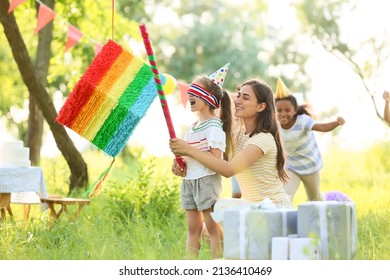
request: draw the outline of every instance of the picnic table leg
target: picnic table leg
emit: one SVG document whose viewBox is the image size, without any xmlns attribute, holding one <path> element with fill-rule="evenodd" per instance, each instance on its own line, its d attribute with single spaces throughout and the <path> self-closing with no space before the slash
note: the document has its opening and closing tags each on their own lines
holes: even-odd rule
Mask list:
<svg viewBox="0 0 390 280">
<path fill-rule="evenodd" d="M 1 215 L 0 219 L 3 220 L 5 219 L 6 215 L 6 211 L 5 207 L 4 207 L 0 205 L 0 209 Z"/>
<path fill-rule="evenodd" d="M 51 216 L 56 219 L 58 219 L 59 216 L 56 211 L 54 205 L 54 203 L 47 202 L 49 203 L 46 204 L 48 204 L 50 211 Z"/>
<path fill-rule="evenodd" d="M 31 205 L 29 204 L 24 204 L 23 207 L 23 217 L 24 221 L 28 221 L 31 208 Z"/>
<path fill-rule="evenodd" d="M 61 207 L 58 213 L 58 218 L 60 216 L 62 212 L 67 213 L 67 209 L 68 211 L 67 206 L 66 204 L 61 204 Z"/>
<path fill-rule="evenodd" d="M 13 214 L 12 210 L 10 206 L 10 202 L 11 194 L 9 193 L 0 193 L 0 204 L 1 220 L 4 220 L 6 216 L 6 212 L 7 210 L 9 214 L 13 219 Z"/>
<path fill-rule="evenodd" d="M 77 211 L 75 212 L 73 220 L 74 219 L 75 221 L 78 217 L 81 211 L 84 206 L 84 204 L 79 204 L 78 207 Z"/>
</svg>

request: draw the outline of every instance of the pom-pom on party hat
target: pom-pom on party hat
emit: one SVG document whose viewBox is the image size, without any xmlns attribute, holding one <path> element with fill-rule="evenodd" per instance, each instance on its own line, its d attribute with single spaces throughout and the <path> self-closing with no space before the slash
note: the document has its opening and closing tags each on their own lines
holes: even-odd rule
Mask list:
<svg viewBox="0 0 390 280">
<path fill-rule="evenodd" d="M 224 81 L 225 81 L 226 74 L 227 74 L 230 63 L 228 63 L 222 67 L 218 70 L 209 76 L 209 77 L 213 83 L 214 82 L 217 85 L 222 89 Z"/>
<path fill-rule="evenodd" d="M 281 98 L 285 98 L 290 95 L 291 95 L 290 91 L 288 89 L 280 77 L 279 77 L 277 81 L 276 89 L 276 93 L 275 91 L 276 98 L 283 99 Z"/>
</svg>

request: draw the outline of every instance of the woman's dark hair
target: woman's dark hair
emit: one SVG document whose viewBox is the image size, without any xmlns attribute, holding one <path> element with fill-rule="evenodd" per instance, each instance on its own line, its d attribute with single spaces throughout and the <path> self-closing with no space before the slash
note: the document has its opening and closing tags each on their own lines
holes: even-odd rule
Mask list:
<svg viewBox="0 0 390 280">
<path fill-rule="evenodd" d="M 224 160 L 228 160 L 232 152 L 232 125 L 233 121 L 231 105 L 231 100 L 230 96 L 226 90 L 221 89 L 218 85 L 213 82 L 206 76 L 199 76 L 194 79 L 202 83 L 203 87 L 210 93 L 214 95 L 221 103 L 219 113 L 219 117 L 221 120 L 223 127 L 223 129 L 226 135 L 226 147 L 224 155 Z M 209 105 L 211 110 L 215 110 L 216 109 Z"/>
<path fill-rule="evenodd" d="M 296 99 L 293 95 L 289 95 L 289 96 L 281 98 L 277 98 L 275 99 L 275 103 L 277 103 L 279 101 L 286 100 L 290 101 L 296 111 L 296 116 L 305 114 L 309 116 L 311 116 L 310 112 L 308 110 L 307 105 L 300 105 L 299 107 Z"/>
<path fill-rule="evenodd" d="M 289 178 L 285 171 L 285 158 L 284 151 L 281 140 L 277 123 L 274 96 L 272 89 L 268 85 L 261 81 L 256 79 L 249 79 L 239 87 L 239 89 L 246 85 L 250 86 L 253 90 L 256 96 L 258 104 L 265 103 L 266 105 L 265 109 L 257 114 L 256 119 L 256 123 L 255 128 L 248 137 L 251 137 L 261 132 L 266 133 L 271 133 L 275 139 L 276 144 L 277 148 L 277 164 L 278 176 L 283 182 L 287 182 L 288 178 Z"/>
</svg>

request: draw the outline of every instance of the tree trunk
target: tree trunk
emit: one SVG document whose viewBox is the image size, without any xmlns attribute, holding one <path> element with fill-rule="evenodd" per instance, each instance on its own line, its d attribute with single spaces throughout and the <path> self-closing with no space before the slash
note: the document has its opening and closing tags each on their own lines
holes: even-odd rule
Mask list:
<svg viewBox="0 0 390 280">
<path fill-rule="evenodd" d="M 44 118 L 35 99 L 33 95 L 29 94 L 29 109 L 28 124 L 26 138 L 26 144 L 30 149 L 30 158 L 32 166 L 39 166 L 40 160 L 40 154 L 42 145 L 43 125 Z"/>
<path fill-rule="evenodd" d="M 63 126 L 54 121 L 57 116 L 57 112 L 44 86 L 40 82 L 31 60 L 15 19 L 13 13 L 8 14 L 9 2 L 8 0 L 0 0 L 0 20 L 3 26 L 4 31 L 12 51 L 15 60 L 17 64 L 23 80 L 29 91 L 30 95 L 33 96 L 39 107 L 52 132 L 58 148 L 62 153 L 66 160 L 70 169 L 71 174 L 70 179 L 70 192 L 79 187 L 86 187 L 88 183 L 88 178 L 87 165 L 74 145 Z"/>
<path fill-rule="evenodd" d="M 26 143 L 30 150 L 30 158 L 32 166 L 38 166 L 40 161 L 40 155 L 42 144 L 42 139 L 44 124 L 44 118 L 34 97 L 31 93 L 29 96 L 29 113 L 26 139 Z M 43 86 L 47 86 L 47 78 L 51 54 L 51 46 L 53 27 L 53 21 L 50 21 L 43 29 L 39 31 L 39 37 L 35 65 L 35 69 L 40 82 Z M 54 0 L 44 0 L 41 2 L 53 10 L 54 10 Z M 36 4 L 37 14 L 38 14 L 39 7 L 38 3 Z"/>
</svg>

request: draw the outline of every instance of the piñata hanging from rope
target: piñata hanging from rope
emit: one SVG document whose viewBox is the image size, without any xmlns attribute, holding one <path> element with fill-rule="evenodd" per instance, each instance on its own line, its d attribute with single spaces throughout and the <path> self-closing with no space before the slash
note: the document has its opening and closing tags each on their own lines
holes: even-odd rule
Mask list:
<svg viewBox="0 0 390 280">
<path fill-rule="evenodd" d="M 157 91 L 150 66 L 127 51 L 110 39 L 103 47 L 102 51 L 97 55 L 76 85 L 61 109 L 56 120 L 74 131 L 113 158 L 123 149 L 136 126 L 142 118 L 157 95 Z"/>
<path fill-rule="evenodd" d="M 72 130 L 89 141 L 108 155 L 114 158 L 124 147 L 136 127 L 157 95 L 157 91 L 151 67 L 110 39 L 103 47 L 101 51 L 94 59 L 76 85 L 58 114 L 56 121 Z M 94 183 L 95 189 L 89 188 L 88 193 L 93 194 L 100 184 Z M 112 162 L 108 170 L 112 167 Z"/>
</svg>

